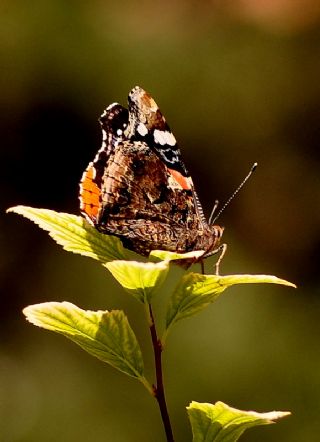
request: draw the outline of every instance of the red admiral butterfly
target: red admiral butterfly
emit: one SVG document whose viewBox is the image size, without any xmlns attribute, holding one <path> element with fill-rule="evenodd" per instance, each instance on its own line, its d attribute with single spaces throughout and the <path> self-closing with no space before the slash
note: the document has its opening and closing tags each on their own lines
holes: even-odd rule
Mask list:
<svg viewBox="0 0 320 442">
<path fill-rule="evenodd" d="M 224 228 L 207 222 L 204 215 L 192 181 L 182 160 L 176 140 L 153 98 L 140 87 L 134 87 L 128 95 L 128 110 L 117 103 L 109 105 L 100 118 L 103 136 L 102 146 L 93 161 L 88 166 L 82 177 L 80 185 L 80 208 L 85 218 L 101 232 L 119 237 L 126 248 L 146 256 L 153 250 L 164 250 L 182 253 L 201 250 L 205 251 L 199 261 L 219 251 L 219 243 Z"/>
</svg>

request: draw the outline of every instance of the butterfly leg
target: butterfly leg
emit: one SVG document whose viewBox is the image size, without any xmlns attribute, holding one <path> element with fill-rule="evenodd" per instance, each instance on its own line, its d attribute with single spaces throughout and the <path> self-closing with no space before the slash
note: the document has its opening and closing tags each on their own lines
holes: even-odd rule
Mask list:
<svg viewBox="0 0 320 442">
<path fill-rule="evenodd" d="M 227 245 L 228 244 L 224 243 L 219 246 L 220 247 L 216 250 L 216 254 L 217 253 L 221 252 L 219 257 L 215 265 L 215 273 L 218 277 L 219 273 L 219 271 L 220 265 L 225 254 L 227 249 Z"/>
<path fill-rule="evenodd" d="M 206 258 L 215 254 L 220 253 L 220 255 L 215 265 L 215 275 L 219 276 L 219 268 L 222 260 L 226 252 L 227 248 L 227 244 L 225 243 L 223 243 L 217 248 L 205 255 L 204 258 Z M 199 262 L 201 266 L 202 274 L 204 274 L 204 261 L 203 259 L 200 261 Z"/>
</svg>

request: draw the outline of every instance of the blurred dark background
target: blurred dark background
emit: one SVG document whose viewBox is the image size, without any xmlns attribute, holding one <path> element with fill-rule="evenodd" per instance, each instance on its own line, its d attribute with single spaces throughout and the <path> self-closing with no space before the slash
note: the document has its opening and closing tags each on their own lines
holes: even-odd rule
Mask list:
<svg viewBox="0 0 320 442">
<path fill-rule="evenodd" d="M 97 119 L 106 106 L 115 100 L 125 105 L 128 91 L 137 84 L 152 93 L 177 137 L 205 210 L 208 215 L 216 198 L 225 202 L 255 161 L 260 164 L 254 176 L 218 221 L 226 227 L 224 238 L 229 247 L 221 269 L 223 273 L 268 273 L 296 282 L 298 290 L 269 285 L 232 288 L 206 311 L 175 326 L 164 355 L 168 400 L 177 442 L 192 440 L 184 406 L 192 400 L 207 402 L 223 401 L 235 407 L 260 411 L 291 410 L 294 415 L 274 426 L 251 430 L 243 437 L 243 441 L 318 441 L 320 429 L 319 281 L 320 159 L 320 3 L 316 0 L 268 0 L 128 2 L 47 0 L 26 2 L 5 0 L 0 4 L 1 164 L 1 271 L 0 440 L 5 442 L 68 441 L 164 441 L 164 437 L 157 406 L 140 384 L 96 360 L 65 339 L 27 324 L 21 312 L 24 306 L 38 302 L 67 300 L 87 309 L 124 309 L 146 354 L 146 371 L 151 376 L 152 362 L 148 332 L 141 307 L 117 286 L 107 271 L 89 259 L 63 252 L 42 230 L 15 214 L 4 215 L 7 207 L 22 204 L 78 214 L 78 183 L 82 173 L 100 145 L 101 136 Z M 174 269 L 156 304 L 160 315 L 178 270 Z M 208 260 L 208 270 L 215 262 Z"/>
</svg>

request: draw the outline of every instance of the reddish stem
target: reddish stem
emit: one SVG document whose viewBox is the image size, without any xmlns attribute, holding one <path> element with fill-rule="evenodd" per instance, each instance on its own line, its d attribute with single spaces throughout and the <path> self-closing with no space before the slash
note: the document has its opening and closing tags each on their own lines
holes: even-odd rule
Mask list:
<svg viewBox="0 0 320 442">
<path fill-rule="evenodd" d="M 149 311 L 151 322 L 150 329 L 153 347 L 154 353 L 155 366 L 156 374 L 156 385 L 154 388 L 156 398 L 159 406 L 162 419 L 167 439 L 167 442 L 174 442 L 173 434 L 167 407 L 165 396 L 163 380 L 162 361 L 162 346 L 157 336 L 156 328 L 152 310 L 150 303 L 149 305 Z"/>
</svg>

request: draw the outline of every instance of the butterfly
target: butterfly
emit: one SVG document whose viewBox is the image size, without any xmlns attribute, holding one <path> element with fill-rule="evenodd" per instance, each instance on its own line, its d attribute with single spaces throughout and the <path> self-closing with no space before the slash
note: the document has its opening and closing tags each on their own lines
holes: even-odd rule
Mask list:
<svg viewBox="0 0 320 442">
<path fill-rule="evenodd" d="M 136 86 L 128 94 L 128 109 L 117 103 L 110 104 L 101 116 L 100 121 L 103 138 L 102 145 L 94 159 L 88 166 L 82 176 L 80 184 L 80 210 L 85 217 L 99 232 L 119 237 L 126 248 L 145 256 L 153 250 L 162 250 L 183 253 L 194 251 L 204 251 L 199 261 L 221 250 L 220 241 L 224 228 L 208 222 L 205 217 L 191 178 L 181 157 L 181 153 L 175 138 L 158 106 L 152 97 L 140 87 Z M 187 261 L 187 266 L 195 261 Z"/>
</svg>

